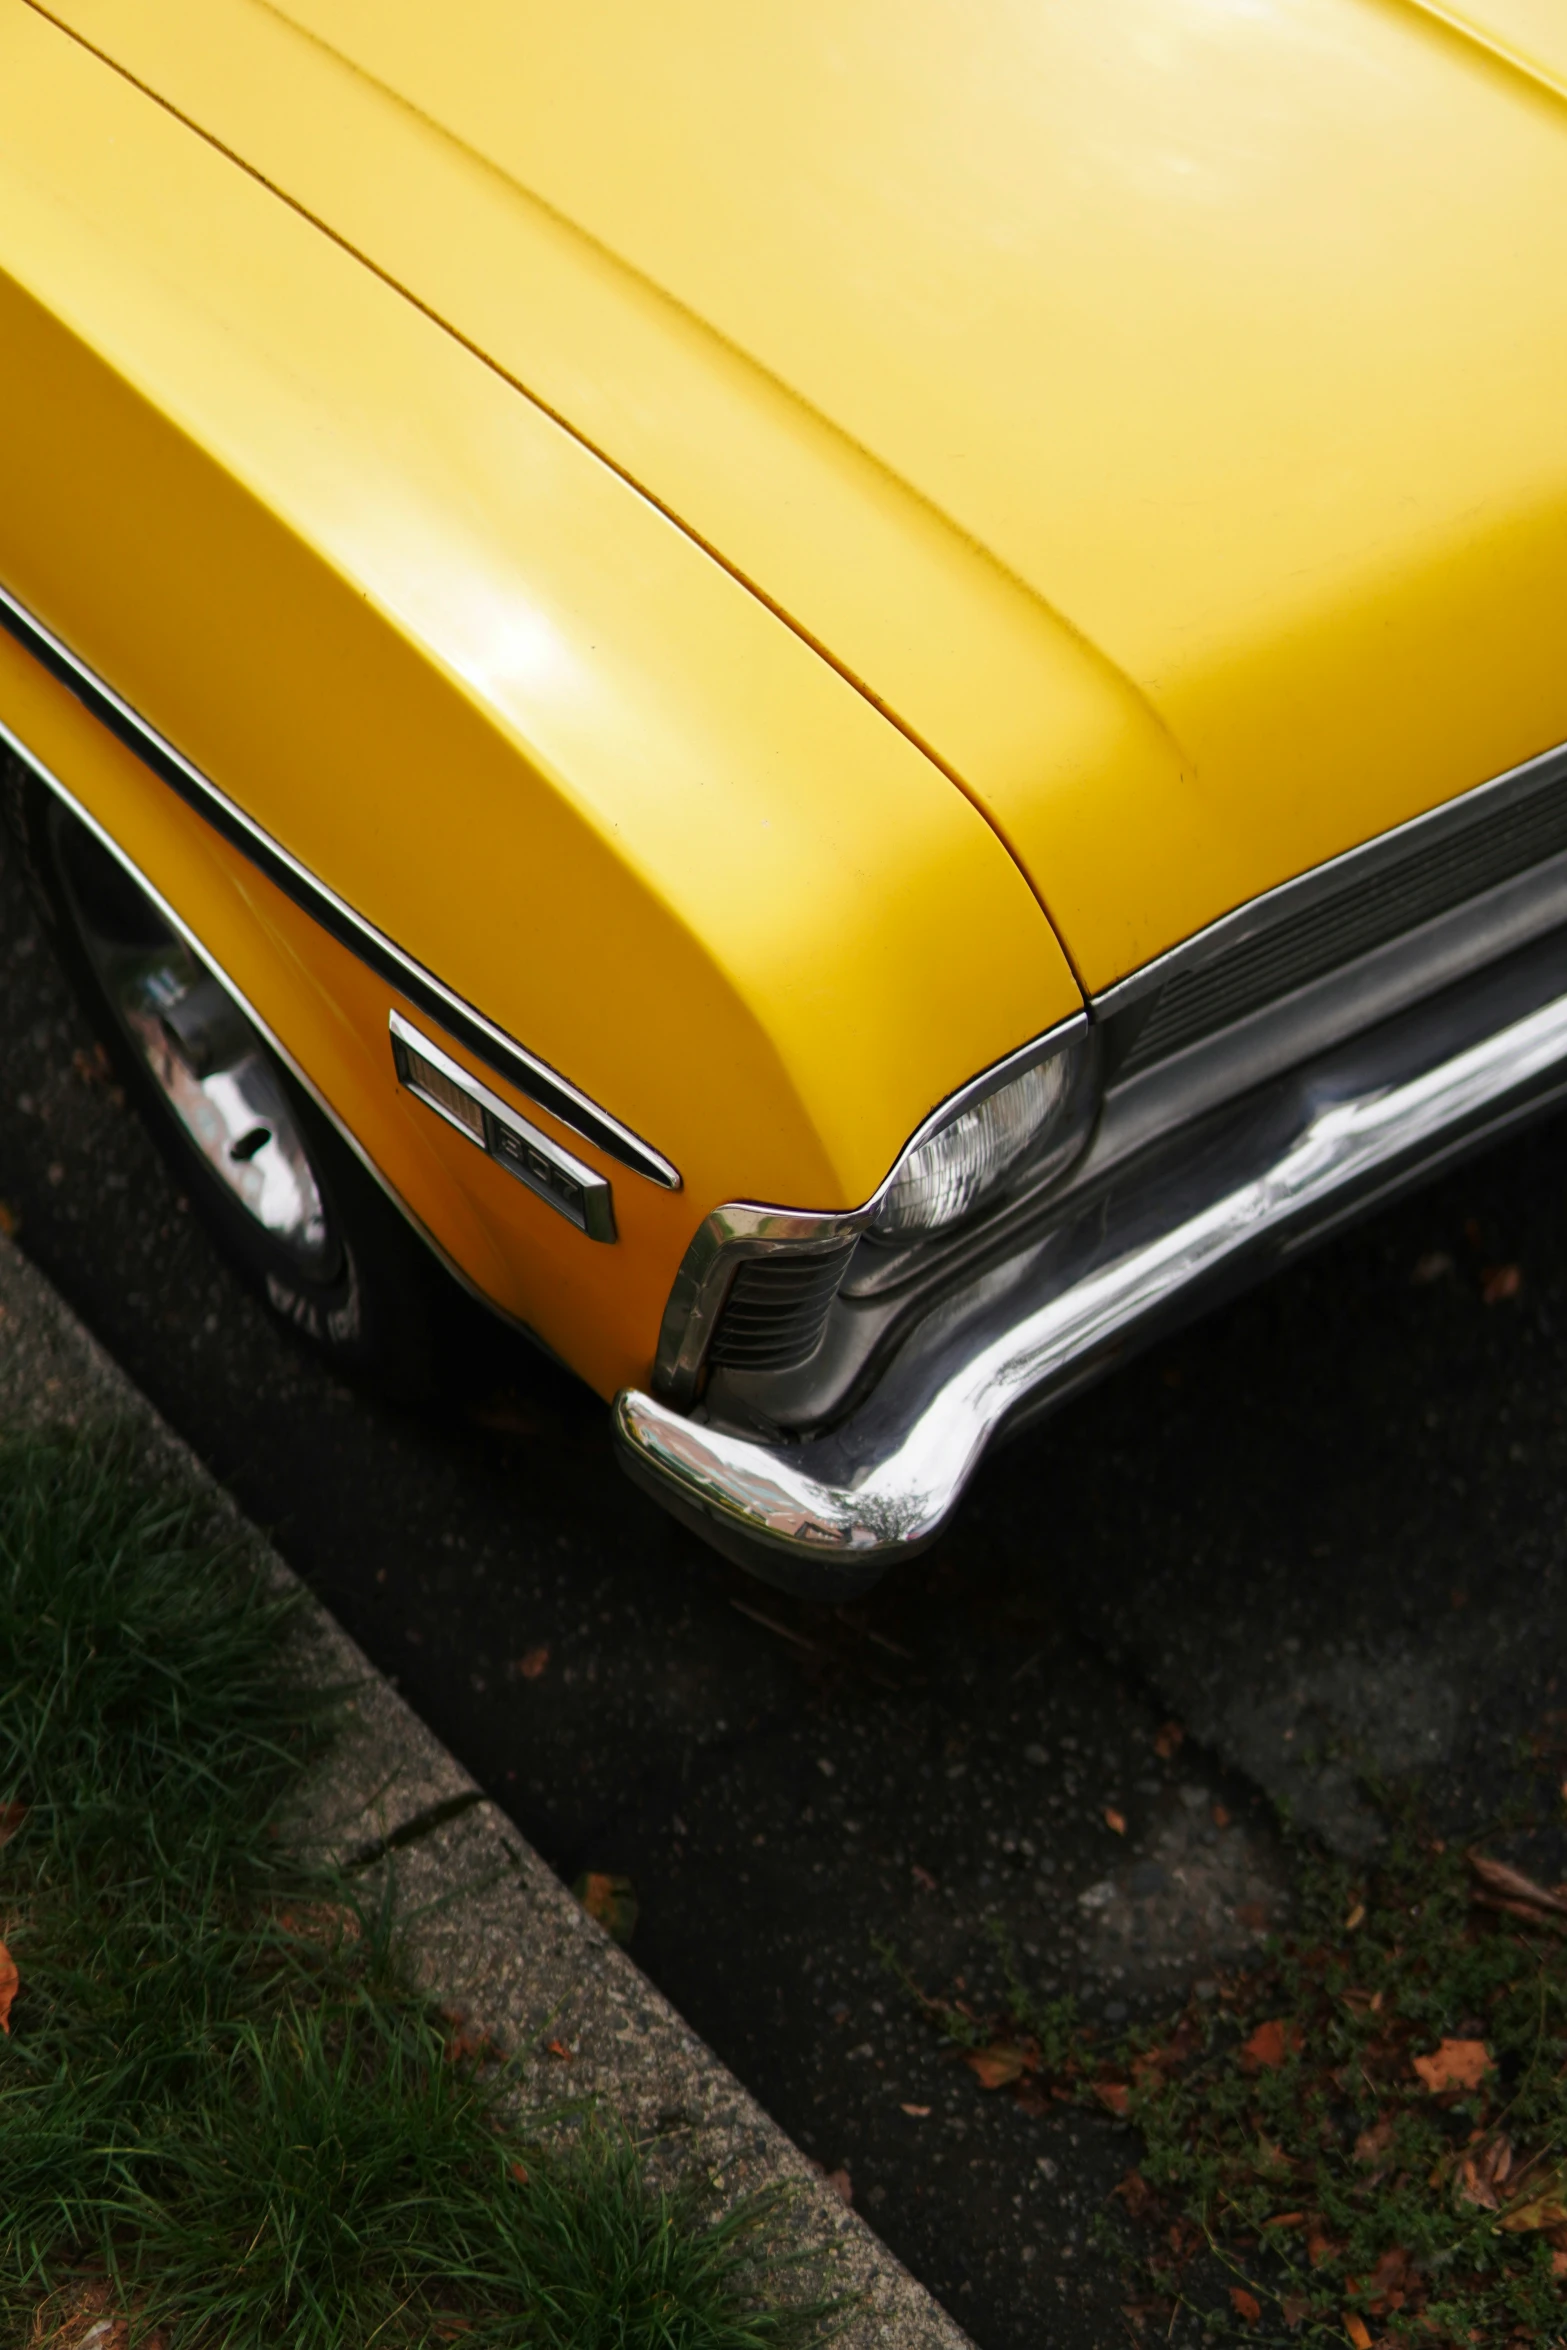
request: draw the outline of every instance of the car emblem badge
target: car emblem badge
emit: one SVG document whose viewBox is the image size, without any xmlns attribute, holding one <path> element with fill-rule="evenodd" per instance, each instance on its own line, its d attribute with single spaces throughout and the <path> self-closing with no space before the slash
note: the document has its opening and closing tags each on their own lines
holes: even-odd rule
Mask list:
<svg viewBox="0 0 1567 2350">
<path fill-rule="evenodd" d="M 611 1184 L 606 1179 L 556 1143 L 489 1090 L 394 1010 L 389 1017 L 392 1052 L 399 1081 L 406 1089 L 590 1238 L 611 1243 L 616 1237 Z"/>
</svg>

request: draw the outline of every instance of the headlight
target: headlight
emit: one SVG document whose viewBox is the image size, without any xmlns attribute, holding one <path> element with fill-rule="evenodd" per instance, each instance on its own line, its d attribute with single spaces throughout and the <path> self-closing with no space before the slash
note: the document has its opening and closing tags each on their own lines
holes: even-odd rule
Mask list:
<svg viewBox="0 0 1567 2350">
<path fill-rule="evenodd" d="M 967 1107 L 959 1107 L 937 1130 L 906 1152 L 883 1193 L 869 1230 L 888 1240 L 941 1229 L 961 1220 L 1008 1183 L 1034 1179 L 1072 1155 L 1085 1136 L 1091 1113 L 1087 1039 L 1079 1028 L 1055 1050 Z"/>
</svg>

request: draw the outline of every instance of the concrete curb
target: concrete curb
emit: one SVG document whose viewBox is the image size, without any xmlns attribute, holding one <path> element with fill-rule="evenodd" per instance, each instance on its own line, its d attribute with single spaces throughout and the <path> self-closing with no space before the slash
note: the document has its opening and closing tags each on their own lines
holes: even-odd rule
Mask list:
<svg viewBox="0 0 1567 2350">
<path fill-rule="evenodd" d="M 968 2338 L 885 2247 L 553 1875 L 322 1607 L 308 1599 L 304 1634 L 310 1671 L 353 1690 L 353 1728 L 309 1792 L 301 1839 L 326 1855 L 391 1872 L 395 1912 L 414 1965 L 432 1992 L 522 2060 L 525 2090 L 543 2105 L 586 2094 L 601 2100 L 672 2170 L 700 2163 L 726 2200 L 774 2180 L 795 2183 L 794 2231 L 816 2287 L 863 2297 L 839 2339 L 847 2350 L 965 2350 Z M 0 1241 L 0 1427 L 109 1424 L 132 1431 L 159 1473 L 197 1490 L 270 1578 L 295 1587 L 294 1575 L 17 1249 Z"/>
</svg>

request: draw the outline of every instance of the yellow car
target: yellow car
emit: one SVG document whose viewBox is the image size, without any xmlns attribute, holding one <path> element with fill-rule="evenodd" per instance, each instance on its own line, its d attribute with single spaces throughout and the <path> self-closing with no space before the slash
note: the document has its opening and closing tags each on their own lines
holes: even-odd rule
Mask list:
<svg viewBox="0 0 1567 2350">
<path fill-rule="evenodd" d="M 0 711 L 10 812 L 67 960 L 189 1191 L 280 1310 L 339 1361 L 415 1387 L 437 1374 L 445 1267 L 610 1401 L 626 1466 L 710 1538 L 794 1589 L 846 1595 L 935 1534 L 988 1443 L 1162 1326 L 1567 1086 L 1567 124 L 1567 11 L 1545 0 L 445 0 L 0 0 Z"/>
</svg>

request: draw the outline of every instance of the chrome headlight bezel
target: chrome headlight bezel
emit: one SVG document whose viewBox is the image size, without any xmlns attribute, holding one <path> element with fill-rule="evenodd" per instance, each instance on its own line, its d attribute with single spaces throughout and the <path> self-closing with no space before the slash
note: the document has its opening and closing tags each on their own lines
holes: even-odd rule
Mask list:
<svg viewBox="0 0 1567 2350">
<path fill-rule="evenodd" d="M 878 1244 L 900 1249 L 943 1238 L 1026 1192 L 1037 1190 L 1064 1173 L 1085 1148 L 1098 1112 L 1096 1038 L 1085 1016 L 1076 1015 L 983 1074 L 935 1110 L 911 1139 L 865 1211 L 864 1236 Z"/>
<path fill-rule="evenodd" d="M 1085 1014 L 1076 1014 L 988 1069 L 938 1106 L 911 1136 L 884 1180 L 865 1204 L 850 1210 L 812 1211 L 735 1200 L 711 1211 L 693 1237 L 675 1279 L 662 1319 L 653 1373 L 653 1391 L 683 1409 L 695 1402 L 705 1375 L 707 1350 L 738 1266 L 750 1258 L 820 1254 L 851 1241 L 865 1241 L 879 1262 L 869 1286 L 898 1281 L 914 1261 L 955 1242 L 999 1210 L 1046 1189 L 1067 1172 L 1086 1146 L 1097 1118 L 1100 1093 L 1098 1039 Z M 873 1219 L 914 1156 L 936 1136 L 1032 1069 L 1060 1056 L 1067 1080 L 1047 1135 L 1001 1171 L 1003 1179 L 976 1199 L 963 1217 L 932 1230 L 877 1237 L 871 1230 Z"/>
</svg>

